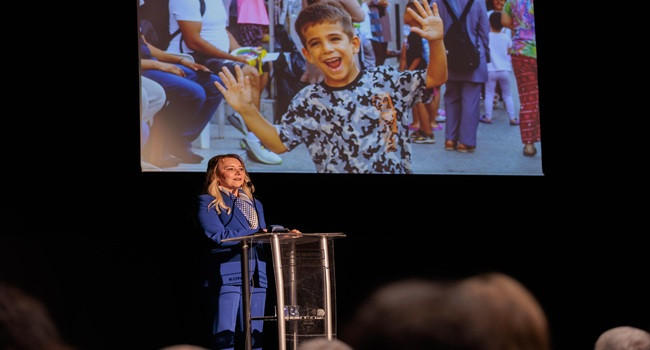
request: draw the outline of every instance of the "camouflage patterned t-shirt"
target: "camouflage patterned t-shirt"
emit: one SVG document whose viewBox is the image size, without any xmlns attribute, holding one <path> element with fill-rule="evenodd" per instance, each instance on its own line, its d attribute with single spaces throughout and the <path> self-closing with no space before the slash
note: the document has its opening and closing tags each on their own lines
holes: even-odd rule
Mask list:
<svg viewBox="0 0 650 350">
<path fill-rule="evenodd" d="M 278 128 L 281 140 L 289 151 L 301 144 L 305 143 L 318 173 L 383 173 L 408 174 L 412 173 L 410 160 L 411 156 L 411 146 L 408 136 L 409 112 L 415 103 L 429 101 L 432 96 L 432 89 L 426 89 L 426 70 L 405 71 L 401 72 L 390 66 L 380 66 L 360 73 L 356 79 L 345 87 L 333 88 L 320 83 L 305 87 L 294 97 Z"/>
</svg>

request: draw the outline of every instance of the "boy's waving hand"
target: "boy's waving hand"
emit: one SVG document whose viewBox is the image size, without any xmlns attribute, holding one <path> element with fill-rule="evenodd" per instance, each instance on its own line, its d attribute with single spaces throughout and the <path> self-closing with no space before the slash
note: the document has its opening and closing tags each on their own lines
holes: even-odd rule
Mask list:
<svg viewBox="0 0 650 350">
<path fill-rule="evenodd" d="M 443 23 L 438 11 L 437 4 L 433 2 L 433 7 L 430 7 L 427 1 L 423 0 L 421 5 L 417 0 L 413 2 L 418 10 L 418 13 L 409 8 L 407 9 L 416 21 L 420 24 L 421 28 L 415 27 L 411 27 L 411 30 L 429 41 L 433 41 L 442 39 L 444 34 L 444 28 Z"/>
</svg>

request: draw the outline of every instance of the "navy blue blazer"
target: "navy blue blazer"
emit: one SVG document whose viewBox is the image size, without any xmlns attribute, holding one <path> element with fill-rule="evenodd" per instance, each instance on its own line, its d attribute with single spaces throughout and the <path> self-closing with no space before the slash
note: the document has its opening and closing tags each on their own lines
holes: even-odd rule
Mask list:
<svg viewBox="0 0 650 350">
<path fill-rule="evenodd" d="M 217 247 L 211 250 L 209 265 L 210 276 L 209 280 L 227 285 L 241 285 L 241 245 L 237 242 L 222 242 L 223 239 L 252 235 L 260 229 L 257 228 L 251 229 L 243 212 L 234 205 L 234 201 L 227 195 L 223 196 L 225 204 L 232 209 L 229 215 L 224 209 L 218 215 L 214 207 L 208 209 L 208 205 L 216 198 L 208 194 L 203 194 L 198 197 L 199 201 L 198 219 L 206 236 L 216 243 Z M 251 277 L 255 276 L 255 280 L 259 282 L 260 287 L 267 288 L 266 262 L 268 257 L 262 244 L 253 244 L 249 252 L 249 272 Z M 260 228 L 266 228 L 263 209 L 261 202 L 254 198 Z"/>
</svg>

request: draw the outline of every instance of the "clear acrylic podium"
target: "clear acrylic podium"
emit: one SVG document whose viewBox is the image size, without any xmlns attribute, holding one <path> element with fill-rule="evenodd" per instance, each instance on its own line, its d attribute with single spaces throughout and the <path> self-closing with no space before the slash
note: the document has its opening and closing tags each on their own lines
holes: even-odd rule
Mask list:
<svg viewBox="0 0 650 350">
<path fill-rule="evenodd" d="M 335 278 L 333 252 L 333 238 L 345 237 L 344 233 L 304 233 L 298 238 L 289 237 L 287 233 L 276 233 L 259 234 L 221 240 L 225 242 L 239 241 L 242 249 L 242 289 L 244 318 L 245 350 L 251 350 L 251 320 L 276 320 L 278 327 L 278 350 L 295 350 L 301 342 L 317 337 L 336 338 Z M 257 244 L 271 244 L 277 298 L 276 315 L 272 316 L 256 315 L 251 316 L 250 307 L 250 292 L 249 259 L 248 252 L 251 246 Z"/>
</svg>

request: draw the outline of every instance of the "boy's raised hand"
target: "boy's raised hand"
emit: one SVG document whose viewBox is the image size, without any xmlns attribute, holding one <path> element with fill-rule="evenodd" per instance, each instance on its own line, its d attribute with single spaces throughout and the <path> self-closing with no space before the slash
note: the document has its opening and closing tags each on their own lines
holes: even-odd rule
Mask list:
<svg viewBox="0 0 650 350">
<path fill-rule="evenodd" d="M 421 0 L 422 4 L 416 0 L 413 2 L 418 10 L 417 14 L 412 8 L 407 8 L 413 18 L 420 24 L 420 28 L 416 27 L 411 27 L 411 30 L 429 41 L 433 41 L 442 39 L 444 34 L 444 28 L 443 23 L 438 11 L 437 4 L 433 2 L 433 7 L 430 7 L 427 0 Z"/>
<path fill-rule="evenodd" d="M 234 110 L 239 112 L 244 108 L 252 106 L 251 84 L 250 83 L 249 77 L 244 77 L 243 73 L 239 65 L 235 65 L 235 71 L 237 78 L 235 78 L 229 70 L 225 67 L 222 68 L 222 72 L 218 74 L 224 84 L 222 85 L 216 80 L 214 84 L 222 94 L 228 103 Z"/>
</svg>

